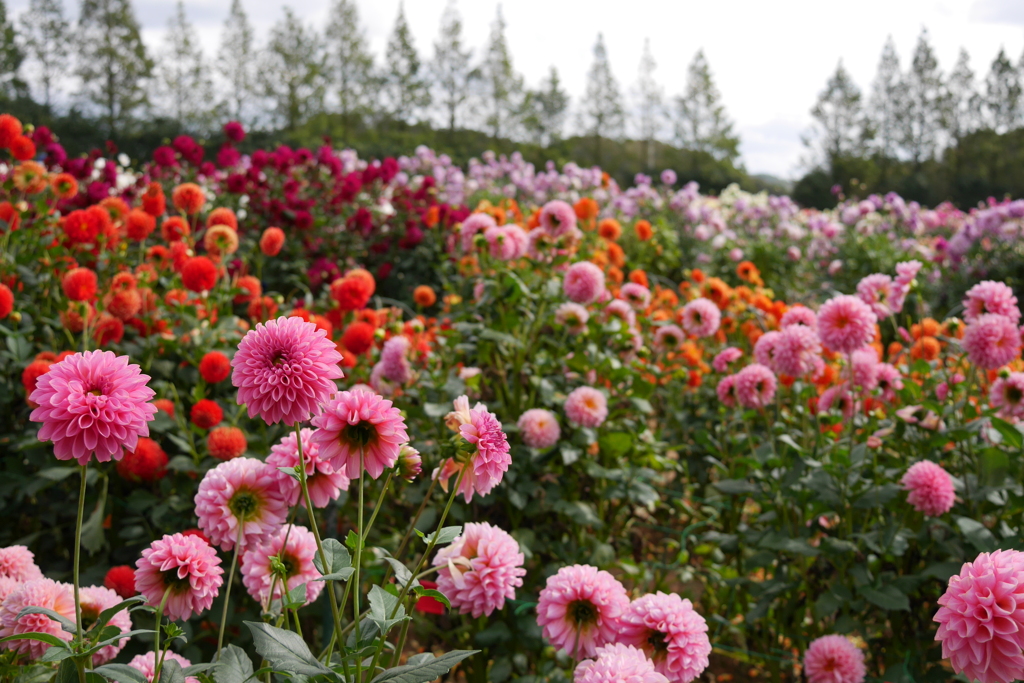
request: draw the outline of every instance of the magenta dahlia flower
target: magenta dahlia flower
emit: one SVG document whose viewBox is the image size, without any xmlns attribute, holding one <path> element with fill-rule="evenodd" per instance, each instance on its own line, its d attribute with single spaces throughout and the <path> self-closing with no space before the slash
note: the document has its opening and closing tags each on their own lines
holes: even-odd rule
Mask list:
<svg viewBox="0 0 1024 683">
<path fill-rule="evenodd" d="M 604 274 L 598 266 L 588 261 L 581 261 L 571 265 L 566 272 L 563 279 L 563 290 L 566 296 L 573 302 L 579 304 L 588 304 L 597 301 L 605 290 L 605 281 Z"/>
<path fill-rule="evenodd" d="M 707 624 L 703 617 L 694 610 L 691 602 L 674 594 L 666 594 L 659 591 L 634 600 L 624 612 L 619 621 L 619 635 L 617 642 L 641 648 L 651 658 L 657 671 L 665 676 L 673 683 L 688 683 L 698 677 L 709 664 L 708 657 L 712 649 L 707 633 Z"/>
<path fill-rule="evenodd" d="M 687 333 L 702 338 L 709 337 L 717 333 L 721 320 L 721 312 L 717 305 L 708 299 L 701 297 L 687 303 L 682 310 L 680 316 L 680 323 Z"/>
<path fill-rule="evenodd" d="M 916 463 L 909 468 L 902 478 L 901 482 L 903 489 L 909 492 L 907 501 L 917 510 L 931 517 L 937 517 L 947 512 L 952 508 L 955 501 L 955 492 L 951 477 L 941 466 L 928 460 L 924 460 Z"/>
<path fill-rule="evenodd" d="M 551 447 L 557 443 L 560 437 L 560 429 L 557 419 L 553 413 L 544 409 L 532 409 L 523 413 L 520 417 L 517 424 L 524 443 L 531 448 L 543 449 Z"/>
<path fill-rule="evenodd" d="M 155 676 L 156 661 L 154 652 L 151 649 L 148 653 L 138 655 L 128 662 L 128 666 L 132 667 L 141 673 L 149 683 L 153 683 Z M 183 669 L 193 665 L 191 661 L 180 655 L 171 651 L 166 651 L 163 661 L 175 661 Z M 200 683 L 198 678 L 193 676 L 187 676 L 184 683 Z"/>
<path fill-rule="evenodd" d="M 199 528 L 206 534 L 212 544 L 226 551 L 231 550 L 239 539 L 243 548 L 268 536 L 284 523 L 289 507 L 280 487 L 278 470 L 259 460 L 241 457 L 224 462 L 207 472 L 200 484 L 194 499 Z"/>
<path fill-rule="evenodd" d="M 130 364 L 128 356 L 116 356 L 113 352 L 96 350 L 72 355 L 50 366 L 49 371 L 38 378 L 29 400 L 38 406 L 30 415 L 30 420 L 43 423 L 38 434 L 39 441 L 53 441 L 55 455 L 60 460 L 76 459 L 80 465 L 87 465 L 93 454 L 99 462 L 122 459 L 125 448 L 134 452 L 139 436 L 149 436 L 148 422 L 152 420 L 157 409 L 149 402 L 156 394 L 148 386 L 149 376 L 142 374 L 139 365 Z"/>
<path fill-rule="evenodd" d="M 241 560 L 242 581 L 250 595 L 267 610 L 273 600 L 281 598 L 283 591 L 282 587 L 285 582 L 289 591 L 302 584 L 306 584 L 306 605 L 316 600 L 324 587 L 324 583 L 316 580 L 321 576 L 313 561 L 317 553 L 317 546 L 313 533 L 304 527 L 285 524 L 263 541 L 247 546 Z M 275 563 L 282 573 L 275 575 Z M 275 586 L 271 597 L 271 584 Z"/>
<path fill-rule="evenodd" d="M 940 624 L 934 639 L 942 643 L 942 656 L 950 661 L 953 671 L 984 683 L 1010 683 L 1024 677 L 1024 553 L 1012 550 L 998 550 L 992 553 L 982 553 L 972 562 L 964 564 L 959 574 L 950 578 L 946 591 L 938 600 L 940 607 L 933 619 Z"/>
<path fill-rule="evenodd" d="M 604 422 L 608 415 L 607 400 L 602 392 L 592 387 L 582 386 L 574 390 L 567 396 L 564 406 L 567 417 L 574 423 L 583 427 L 597 428 Z"/>
<path fill-rule="evenodd" d="M 490 615 L 495 611 L 503 608 L 506 599 L 515 599 L 515 589 L 522 586 L 522 578 L 527 572 L 522 566 L 525 559 L 515 539 L 504 530 L 486 523 L 466 523 L 461 535 L 448 546 L 438 551 L 432 564 L 439 569 L 437 581 L 438 588 L 449 600 L 453 609 L 457 609 L 462 614 L 471 614 L 473 618 Z"/>
<path fill-rule="evenodd" d="M 596 655 L 597 648 L 616 641 L 620 618 L 629 607 L 629 599 L 622 584 L 609 573 L 588 565 L 573 565 L 561 568 L 556 574 L 548 578 L 544 589 L 540 592 L 537 607 L 537 621 L 542 630 L 544 638 L 555 647 L 578 659 L 591 658 Z"/>
<path fill-rule="evenodd" d="M 874 336 L 877 317 L 870 307 L 856 296 L 839 295 L 822 304 L 817 316 L 819 337 L 825 346 L 834 352 L 849 353 L 867 345 Z"/>
<path fill-rule="evenodd" d="M 343 359 L 335 344 L 327 336 L 327 332 L 316 325 L 296 317 L 281 317 L 258 325 L 243 337 L 232 360 L 232 383 L 238 390 L 238 405 L 246 404 L 249 418 L 258 416 L 270 425 L 280 422 L 290 425 L 308 420 L 337 388 L 334 380 L 344 376 L 338 363 Z"/>
<path fill-rule="evenodd" d="M 743 353 L 740 349 L 733 347 L 727 347 L 716 355 L 712 362 L 712 367 L 718 372 L 723 373 L 728 370 L 730 364 L 742 357 Z"/>
<path fill-rule="evenodd" d="M 834 634 L 821 637 L 811 643 L 804 655 L 803 664 L 808 683 L 863 683 L 866 675 L 863 653 L 846 637 Z"/>
<path fill-rule="evenodd" d="M 989 401 L 992 408 L 997 409 L 1000 417 L 1014 421 L 1024 418 L 1024 372 L 1011 372 L 1005 377 L 1000 377 L 993 382 L 989 392 Z M 4 574 L 1 566 L 0 566 L 0 575 Z"/>
<path fill-rule="evenodd" d="M 995 314 L 984 314 L 975 318 L 965 329 L 961 343 L 971 362 L 985 369 L 998 369 L 1020 356 L 1021 336 L 1014 322 L 1006 316 Z"/>
<path fill-rule="evenodd" d="M 98 618 L 101 612 L 122 602 L 122 598 L 113 590 L 100 586 L 81 587 L 80 594 L 81 610 L 83 625 L 86 630 L 90 629 Z M 93 666 L 99 666 L 113 660 L 128 643 L 128 639 L 123 639 L 106 646 L 93 654 Z M 132 630 L 132 620 L 128 610 L 119 611 L 108 621 L 109 625 L 116 627 L 124 634 Z"/>
<path fill-rule="evenodd" d="M 303 457 L 305 464 L 308 490 L 313 507 L 322 508 L 327 506 L 331 500 L 335 500 L 340 496 L 340 492 L 349 488 L 350 480 L 343 472 L 337 471 L 327 462 L 320 458 L 319 445 L 312 440 L 314 429 L 302 428 L 301 433 Z M 284 436 L 279 443 L 273 446 L 265 462 L 276 469 L 282 467 L 293 468 L 299 466 L 299 455 L 296 435 L 294 431 Z M 279 479 L 282 494 L 289 506 L 304 505 L 300 484 L 294 477 L 281 473 Z"/>
<path fill-rule="evenodd" d="M 555 316 L 555 322 L 566 327 L 571 334 L 579 334 L 585 331 L 589 317 L 589 313 L 586 308 L 577 303 L 569 302 L 565 302 L 556 309 Z"/>
<path fill-rule="evenodd" d="M 398 458 L 401 446 L 409 441 L 405 422 L 399 411 L 392 402 L 372 392 L 360 390 L 339 392 L 324 407 L 323 412 L 313 419 L 313 425 L 317 428 L 310 440 L 319 446 L 319 457 L 330 464 L 336 471 L 344 472 L 350 480 L 358 479 L 360 475 L 360 452 L 365 470 L 373 480 L 378 478 L 384 470 L 394 466 Z"/>
<path fill-rule="evenodd" d="M 1018 301 L 1011 288 L 1004 283 L 987 280 L 977 284 L 967 291 L 963 301 L 964 311 L 964 320 L 968 323 L 972 323 L 984 315 L 991 314 L 1007 317 L 1015 324 L 1019 323 L 1021 315 L 1018 305 Z"/>
<path fill-rule="evenodd" d="M 70 641 L 72 634 L 63 630 L 60 623 L 43 614 L 38 613 L 28 614 L 19 618 L 18 615 L 27 608 L 34 607 L 49 609 L 72 621 L 76 619 L 75 603 L 72 586 L 45 578 L 40 578 L 23 583 L 8 596 L 0 607 L 0 638 L 18 634 L 36 632 L 46 633 L 65 641 Z M 14 640 L 3 643 L 2 647 L 28 655 L 33 659 L 39 659 L 51 645 L 35 640 Z"/>
<path fill-rule="evenodd" d="M 579 663 L 574 673 L 574 683 L 668 683 L 668 679 L 656 670 L 654 665 L 647 657 L 643 651 L 632 646 L 620 643 L 613 643 L 597 648 L 594 660 L 585 660 Z"/>
<path fill-rule="evenodd" d="M 770 404 L 774 398 L 777 386 L 776 376 L 769 368 L 758 363 L 754 363 L 745 367 L 735 375 L 735 390 L 738 401 L 741 406 L 748 409 L 755 408 L 763 408 Z"/>
<path fill-rule="evenodd" d="M 457 430 L 462 438 L 475 449 L 464 463 L 450 457 L 434 475 L 442 482 L 442 488 L 446 491 L 450 477 L 457 474 L 465 468 L 459 488 L 467 503 L 471 501 L 474 494 L 486 495 L 498 485 L 511 464 L 510 447 L 500 421 L 482 403 L 478 403 L 470 410 L 467 396 L 461 396 L 453 402 L 455 410 L 447 416 L 446 420 L 451 427 Z"/>
<path fill-rule="evenodd" d="M 22 583 L 36 579 L 43 578 L 43 574 L 34 561 L 34 555 L 27 547 L 19 545 L 0 548 L 0 577 L 10 578 Z"/>
<path fill-rule="evenodd" d="M 158 607 L 166 591 L 170 590 L 164 612 L 171 620 L 185 620 L 210 608 L 223 582 L 221 562 L 215 550 L 200 536 L 177 533 L 164 536 L 142 552 L 136 563 L 135 584 L 137 592 L 144 596 L 149 606 Z"/>
<path fill-rule="evenodd" d="M 572 206 L 562 200 L 551 200 L 543 206 L 539 219 L 541 227 L 551 236 L 556 238 L 571 232 L 576 227 L 577 219 L 575 212 Z"/>
</svg>

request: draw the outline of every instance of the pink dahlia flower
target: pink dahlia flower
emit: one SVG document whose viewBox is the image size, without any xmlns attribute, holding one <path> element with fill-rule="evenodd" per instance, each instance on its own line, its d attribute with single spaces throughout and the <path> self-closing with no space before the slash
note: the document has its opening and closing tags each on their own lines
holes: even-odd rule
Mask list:
<svg viewBox="0 0 1024 683">
<path fill-rule="evenodd" d="M 511 463 L 510 447 L 500 421 L 482 403 L 478 403 L 470 410 L 467 396 L 461 396 L 453 402 L 455 410 L 447 416 L 448 425 L 457 430 L 462 438 L 475 448 L 466 462 L 459 462 L 450 457 L 434 475 L 442 482 L 442 488 L 447 492 L 448 480 L 465 468 L 459 488 L 467 503 L 471 501 L 474 494 L 486 495 L 499 484 Z"/>
<path fill-rule="evenodd" d="M 404 419 L 392 402 L 374 393 L 366 391 L 344 391 L 337 394 L 325 405 L 322 413 L 313 419 L 313 425 L 317 428 L 310 440 L 319 446 L 319 457 L 330 464 L 336 471 L 343 472 L 352 480 L 360 478 L 360 452 L 363 466 L 371 478 L 377 479 L 385 469 L 393 467 L 398 458 L 401 446 L 409 441 Z"/>
<path fill-rule="evenodd" d="M 998 410 L 1001 417 L 1015 421 L 1024 417 L 1024 372 L 1011 372 L 1005 378 L 1001 377 L 994 381 L 989 392 L 989 399 L 991 407 Z M 4 570 L 0 569 L 0 575 Z"/>
<path fill-rule="evenodd" d="M 896 399 L 896 392 L 903 388 L 902 376 L 899 370 L 894 366 L 888 363 L 880 363 L 876 366 L 877 374 L 877 386 L 881 393 L 882 400 L 890 403 Z"/>
<path fill-rule="evenodd" d="M 775 358 L 776 346 L 781 335 L 780 331 L 768 331 L 761 335 L 757 340 L 754 346 L 753 354 L 756 361 L 762 365 L 771 368 L 775 368 Z"/>
<path fill-rule="evenodd" d="M 812 329 L 806 326 L 797 324 L 784 328 L 778 335 L 773 346 L 774 369 L 778 372 L 793 377 L 800 377 L 814 373 L 819 362 L 822 349 L 817 333 Z"/>
<path fill-rule="evenodd" d="M 572 206 L 562 200 L 551 200 L 543 206 L 539 219 L 541 227 L 551 236 L 556 238 L 571 232 L 576 227 L 577 219 L 575 212 Z"/>
<path fill-rule="evenodd" d="M 616 641 L 619 619 L 629 607 L 629 599 L 623 586 L 609 573 L 588 565 L 574 565 L 561 568 L 556 574 L 548 578 L 544 589 L 540 592 L 537 607 L 537 622 L 542 629 L 544 638 L 555 647 L 578 659 L 595 657 L 598 647 Z"/>
<path fill-rule="evenodd" d="M 7 577 L 0 577 L 0 604 L 2 604 L 3 600 L 21 586 L 23 582 Z"/>
<path fill-rule="evenodd" d="M 38 378 L 29 400 L 38 406 L 30 415 L 30 420 L 43 423 L 38 434 L 39 441 L 53 441 L 55 455 L 60 460 L 76 459 L 80 465 L 86 465 L 94 453 L 98 462 L 122 459 L 125 448 L 134 452 L 139 436 L 149 436 L 148 422 L 153 419 L 157 409 L 149 402 L 156 394 L 148 385 L 149 376 L 142 374 L 139 365 L 130 364 L 128 356 L 116 356 L 113 352 L 97 350 L 74 354 L 50 366 L 49 371 Z"/>
<path fill-rule="evenodd" d="M 746 366 L 736 374 L 735 389 L 737 398 L 741 406 L 745 408 L 763 408 L 770 404 L 774 398 L 777 386 L 777 381 L 773 372 L 767 367 L 757 363 Z"/>
<path fill-rule="evenodd" d="M 122 598 L 113 590 L 100 586 L 81 587 L 80 592 L 81 609 L 83 625 L 86 630 L 90 629 L 98 618 L 101 612 L 122 602 Z M 128 643 L 128 639 L 123 639 L 110 645 L 105 646 L 93 655 L 93 666 L 99 666 L 113 660 Z M 117 627 L 123 634 L 132 630 L 132 620 L 128 610 L 122 610 L 114 615 L 109 621 L 109 625 Z"/>
<path fill-rule="evenodd" d="M 583 427 L 597 428 L 604 422 L 608 415 L 607 400 L 604 394 L 595 388 L 587 386 L 582 386 L 574 390 L 567 396 L 564 406 L 567 417 L 574 423 Z"/>
<path fill-rule="evenodd" d="M 471 253 L 474 249 L 474 239 L 478 233 L 484 232 L 488 229 L 496 226 L 496 220 L 489 214 L 481 212 L 472 214 L 463 221 L 460 231 L 460 244 L 461 248 L 464 253 Z"/>
<path fill-rule="evenodd" d="M 937 600 L 940 607 L 933 620 L 940 623 L 934 640 L 942 642 L 942 656 L 950 661 L 954 672 L 965 674 L 968 679 L 989 683 L 1007 683 L 1024 678 L 1024 552 L 998 550 L 992 553 L 982 553 L 973 562 L 964 564 L 959 574 L 950 578 L 946 592 Z"/>
<path fill-rule="evenodd" d="M 845 382 L 828 388 L 819 396 L 817 404 L 818 411 L 826 413 L 833 409 L 837 409 L 847 418 L 851 418 L 856 408 L 856 402 L 850 391 L 849 383 Z"/>
<path fill-rule="evenodd" d="M 128 662 L 128 666 L 140 671 L 149 683 L 153 683 L 156 667 L 155 654 L 152 650 L 146 653 L 138 655 Z M 184 669 L 192 665 L 191 661 L 180 655 L 171 651 L 167 651 L 164 656 L 164 662 L 171 661 L 178 663 L 181 668 Z M 198 678 L 193 676 L 187 676 L 184 683 L 200 683 Z"/>
<path fill-rule="evenodd" d="M 381 352 L 381 362 L 383 376 L 389 381 L 399 385 L 407 384 L 412 378 L 412 368 L 407 357 L 411 344 L 407 337 L 400 335 L 390 338 L 384 345 Z"/>
<path fill-rule="evenodd" d="M 186 620 L 209 609 L 223 582 L 221 562 L 215 550 L 201 536 L 176 533 L 154 541 L 149 548 L 143 550 L 136 563 L 135 584 L 137 592 L 144 596 L 150 606 L 158 607 L 166 590 L 171 589 L 165 608 L 165 613 L 171 620 Z"/>
<path fill-rule="evenodd" d="M 636 324 L 636 314 L 632 307 L 625 301 L 620 299 L 615 299 L 608 304 L 604 310 L 604 317 L 606 321 L 610 321 L 616 318 L 623 322 L 627 328 L 633 328 Z"/>
<path fill-rule="evenodd" d="M 282 317 L 258 325 L 243 337 L 232 360 L 232 383 L 238 390 L 237 403 L 246 405 L 250 419 L 257 415 L 270 425 L 280 422 L 290 425 L 308 420 L 337 388 L 334 380 L 344 376 L 338 362 L 343 358 L 324 330 L 297 317 Z"/>
<path fill-rule="evenodd" d="M 211 543 L 226 551 L 230 551 L 238 540 L 243 547 L 261 540 L 275 531 L 285 520 L 289 506 L 280 488 L 278 470 L 259 460 L 243 457 L 224 462 L 206 473 L 197 490 L 195 502 L 199 528 L 207 535 Z"/>
<path fill-rule="evenodd" d="M 578 304 L 587 304 L 597 301 L 605 290 L 605 281 L 604 274 L 598 266 L 588 261 L 581 261 L 571 265 L 566 272 L 563 279 L 563 291 L 570 300 Z"/>
<path fill-rule="evenodd" d="M 955 499 L 954 487 L 950 476 L 940 465 L 927 460 L 916 463 L 909 468 L 902 478 L 901 483 L 904 490 L 909 491 L 907 500 L 916 510 L 930 517 L 937 517 L 949 511 L 953 506 Z"/>
<path fill-rule="evenodd" d="M 865 347 L 850 354 L 853 386 L 868 392 L 874 390 L 878 384 L 879 359 L 875 349 L 871 347 Z"/>
<path fill-rule="evenodd" d="M 518 244 L 509 232 L 509 226 L 495 226 L 489 228 L 484 232 L 484 236 L 488 244 L 488 250 L 492 258 L 502 261 L 508 261 L 517 258 L 518 248 Z"/>
<path fill-rule="evenodd" d="M 846 637 L 834 634 L 821 637 L 812 642 L 805 653 L 803 661 L 805 674 L 809 683 L 864 683 L 866 672 L 863 653 Z"/>
<path fill-rule="evenodd" d="M 307 479 L 307 484 L 312 505 L 317 508 L 326 507 L 331 500 L 335 500 L 340 496 L 340 491 L 349 489 L 350 480 L 343 472 L 337 471 L 327 462 L 320 458 L 319 445 L 312 441 L 313 429 L 301 428 L 301 441 Z M 293 468 L 299 465 L 298 443 L 294 432 L 290 432 L 271 448 L 271 452 L 265 460 L 266 464 L 276 468 L 284 467 Z M 289 506 L 304 505 L 300 483 L 293 477 L 280 472 L 279 481 L 282 494 Z"/>
<path fill-rule="evenodd" d="M 702 297 L 687 303 L 682 310 L 680 317 L 681 324 L 687 333 L 702 338 L 709 337 L 717 333 L 721 320 L 721 310 L 711 301 Z"/>
<path fill-rule="evenodd" d="M 985 369 L 998 369 L 1020 356 L 1021 336 L 1015 324 L 1010 318 L 995 314 L 984 314 L 975 318 L 965 329 L 961 342 L 971 362 Z"/>
<path fill-rule="evenodd" d="M 737 403 L 736 383 L 737 375 L 733 374 L 725 377 L 721 379 L 716 388 L 716 393 L 720 402 L 728 408 L 734 408 Z"/>
<path fill-rule="evenodd" d="M 72 634 L 63 630 L 60 623 L 43 614 L 35 613 L 17 617 L 25 608 L 34 607 L 49 609 L 72 621 L 76 620 L 76 614 L 73 590 L 71 585 L 56 582 L 47 578 L 40 578 L 23 583 L 8 596 L 0 607 L 0 637 L 33 632 L 46 633 L 65 641 L 71 641 Z M 39 659 L 51 645 L 33 640 L 14 640 L 1 644 L 4 648 L 27 654 L 33 659 Z"/>
<path fill-rule="evenodd" d="M 892 302 L 895 296 L 892 278 L 884 274 L 876 273 L 865 277 L 857 284 L 857 294 L 860 299 L 869 306 L 879 320 L 886 318 L 896 312 Z"/>
<path fill-rule="evenodd" d="M 723 373 L 728 370 L 730 364 L 742 357 L 743 353 L 740 349 L 733 347 L 727 347 L 716 355 L 712 362 L 712 367 L 718 372 Z"/>
<path fill-rule="evenodd" d="M 438 551 L 433 561 L 434 567 L 440 567 L 437 580 L 438 588 L 449 600 L 453 609 L 457 609 L 462 614 L 471 614 L 473 618 L 488 616 L 504 607 L 505 599 L 515 599 L 515 589 L 522 586 L 522 578 L 527 573 L 523 567 L 524 557 L 515 539 L 504 530 L 486 523 L 466 523 L 463 532 L 452 544 Z"/>
<path fill-rule="evenodd" d="M 818 331 L 820 339 L 826 347 L 835 352 L 850 353 L 868 344 L 874 335 L 877 316 L 867 304 L 855 296 L 841 295 L 831 299 L 821 306 L 818 313 Z"/>
<path fill-rule="evenodd" d="M 1019 323 L 1021 315 L 1018 305 L 1018 301 L 1011 288 L 1002 282 L 990 281 L 982 281 L 968 290 L 963 301 L 964 311 L 964 320 L 968 323 L 973 323 L 979 318 L 988 314 L 1000 315 L 1008 318 L 1015 324 Z"/>
<path fill-rule="evenodd" d="M 556 309 L 555 316 L 555 322 L 566 327 L 571 334 L 579 334 L 585 331 L 589 316 L 587 309 L 580 305 L 572 302 L 565 302 Z"/>
<path fill-rule="evenodd" d="M 657 348 L 667 352 L 676 350 L 686 341 L 686 333 L 679 327 L 673 324 L 667 324 L 656 329 L 654 336 L 654 343 Z"/>
<path fill-rule="evenodd" d="M 250 595 L 267 610 L 273 600 L 280 599 L 283 592 L 281 583 L 286 582 L 288 591 L 306 583 L 306 605 L 316 600 L 324 587 L 324 583 L 316 580 L 321 576 L 313 561 L 317 553 L 317 546 L 313 533 L 304 527 L 285 524 L 263 541 L 247 546 L 241 560 L 242 581 Z M 279 564 L 283 574 L 275 575 L 275 564 Z M 272 583 L 274 588 L 272 597 L 270 592 Z"/>
<path fill-rule="evenodd" d="M 666 594 L 659 591 L 634 600 L 620 618 L 618 642 L 637 647 L 645 651 L 654 663 L 656 670 L 674 683 L 688 683 L 698 677 L 709 664 L 708 656 L 712 649 L 707 633 L 707 624 L 703 617 L 694 610 L 691 602 L 674 594 Z"/>
<path fill-rule="evenodd" d="M 815 330 L 817 330 L 817 315 L 810 309 L 801 305 L 796 305 L 785 312 L 779 322 L 780 328 L 783 329 L 792 325 L 803 325 Z"/>
<path fill-rule="evenodd" d="M 645 310 L 650 305 L 651 297 L 651 293 L 649 289 L 637 283 L 630 282 L 623 285 L 619 294 L 620 298 L 628 303 L 634 310 L 641 311 Z"/>
<path fill-rule="evenodd" d="M 579 662 L 574 674 L 574 683 L 668 683 L 668 678 L 655 670 L 655 666 L 642 651 L 632 646 L 620 643 L 613 643 L 597 648 L 595 659 Z"/>
<path fill-rule="evenodd" d="M 551 447 L 557 443 L 560 437 L 560 429 L 557 419 L 553 413 L 544 409 L 532 409 L 523 413 L 520 417 L 517 424 L 524 443 L 531 448 L 543 449 Z"/>
<path fill-rule="evenodd" d="M 43 574 L 34 561 L 34 555 L 27 547 L 19 545 L 0 548 L 0 577 L 10 578 L 20 582 L 26 582 L 36 579 L 43 578 Z"/>
</svg>

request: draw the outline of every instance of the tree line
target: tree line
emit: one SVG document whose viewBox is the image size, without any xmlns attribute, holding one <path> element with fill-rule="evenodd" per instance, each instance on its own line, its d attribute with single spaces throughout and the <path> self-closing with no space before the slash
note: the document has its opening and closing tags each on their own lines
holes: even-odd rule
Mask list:
<svg viewBox="0 0 1024 683">
<path fill-rule="evenodd" d="M 973 70 L 968 52 L 962 48 L 950 73 L 944 73 L 923 28 L 905 70 L 891 36 L 884 46 L 869 93 L 863 93 L 840 61 L 811 111 L 815 125 L 804 140 L 810 152 L 810 171 L 798 182 L 793 195 L 806 204 L 824 206 L 835 202 L 837 184 L 846 193 L 861 195 L 894 190 L 910 198 L 933 204 L 950 199 L 964 207 L 990 197 L 1024 196 L 1024 55 L 1015 63 L 1002 47 L 982 78 Z"/>
</svg>

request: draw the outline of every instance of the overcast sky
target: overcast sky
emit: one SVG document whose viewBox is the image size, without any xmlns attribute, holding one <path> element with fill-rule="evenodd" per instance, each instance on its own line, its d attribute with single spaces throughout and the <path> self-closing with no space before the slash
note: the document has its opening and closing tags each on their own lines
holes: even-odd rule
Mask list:
<svg viewBox="0 0 1024 683">
<path fill-rule="evenodd" d="M 530 85 L 537 85 L 553 64 L 575 101 L 583 92 L 597 33 L 603 32 L 612 66 L 624 92 L 628 94 L 636 77 L 645 38 L 649 39 L 658 68 L 655 74 L 669 96 L 685 88 L 686 68 L 697 49 L 704 48 L 725 105 L 741 137 L 741 159 L 751 173 L 769 173 L 788 178 L 800 176 L 804 150 L 799 137 L 810 125 L 809 110 L 840 57 L 862 90 L 869 89 L 886 36 L 892 34 L 905 68 L 922 27 L 927 27 L 942 68 L 948 72 L 962 46 L 969 51 L 975 72 L 982 78 L 1001 46 L 1016 63 L 1024 51 L 1024 0 L 861 0 L 856 3 L 825 0 L 718 0 L 714 2 L 687 0 L 591 0 L 585 3 L 563 0 L 518 0 L 502 4 L 514 65 Z M 261 40 L 289 3 L 312 25 L 324 27 L 331 0 L 242 0 Z M 430 57 L 446 0 L 406 0 L 405 9 L 421 56 Z M 200 33 L 207 55 L 214 55 L 231 0 L 185 0 L 186 11 Z M 358 2 L 362 22 L 379 62 L 397 13 L 399 0 L 362 0 Z M 499 3 L 494 0 L 462 0 L 457 5 L 463 17 L 466 43 L 480 51 L 486 40 Z M 149 48 L 159 47 L 176 0 L 134 0 Z M 25 8 L 29 0 L 7 0 L 14 14 Z M 76 17 L 78 0 L 64 0 L 70 15 Z"/>
</svg>

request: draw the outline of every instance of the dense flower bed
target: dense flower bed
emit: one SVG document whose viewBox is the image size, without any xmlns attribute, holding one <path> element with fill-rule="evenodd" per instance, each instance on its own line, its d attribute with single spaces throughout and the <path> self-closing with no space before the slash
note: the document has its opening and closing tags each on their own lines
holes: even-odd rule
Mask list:
<svg viewBox="0 0 1024 683">
<path fill-rule="evenodd" d="M 407 158 L 368 162 L 332 149 L 237 152 L 245 130 L 233 123 L 213 162 L 199 144 L 183 136 L 134 170 L 127 159 L 66 159 L 54 135 L 0 115 L 0 146 L 8 150 L 0 200 L 0 446 L 4 453 L 0 503 L 8 522 L 0 536 L 0 678 L 73 680 L 91 670 L 110 680 L 244 680 L 251 673 L 367 682 L 386 669 L 404 683 L 434 680 L 456 666 L 461 681 L 687 681 L 696 680 L 949 680 L 952 671 L 987 682 L 1024 678 L 1019 599 L 1024 573 L 1020 544 L 1024 385 L 1019 309 L 1014 292 L 1024 201 L 996 202 L 964 213 L 949 206 L 927 209 L 893 196 L 844 201 L 834 212 L 805 211 L 788 199 L 730 190 L 711 198 L 667 171 L 623 191 L 597 169 L 545 168 L 487 154 L 464 170 L 424 148 Z"/>
</svg>

